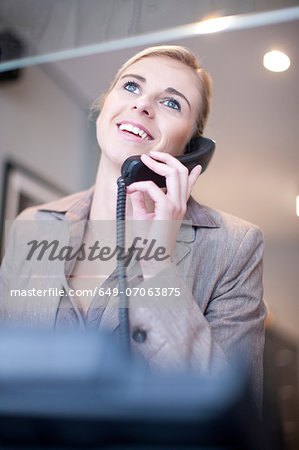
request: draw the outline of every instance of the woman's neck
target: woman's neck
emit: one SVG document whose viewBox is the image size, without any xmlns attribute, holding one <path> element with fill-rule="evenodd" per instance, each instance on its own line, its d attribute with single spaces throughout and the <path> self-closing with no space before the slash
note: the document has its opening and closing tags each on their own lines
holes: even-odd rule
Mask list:
<svg viewBox="0 0 299 450">
<path fill-rule="evenodd" d="M 89 219 L 92 220 L 116 220 L 117 189 L 117 180 L 120 175 L 120 168 L 116 165 L 103 154 L 100 161 L 96 179 L 95 189 L 91 207 Z M 131 216 L 131 205 L 127 198 L 126 217 Z"/>
</svg>

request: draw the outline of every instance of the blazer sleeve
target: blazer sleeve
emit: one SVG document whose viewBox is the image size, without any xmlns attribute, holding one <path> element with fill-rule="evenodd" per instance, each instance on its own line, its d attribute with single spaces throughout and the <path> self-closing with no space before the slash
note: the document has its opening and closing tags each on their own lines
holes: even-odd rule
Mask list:
<svg viewBox="0 0 299 450">
<path fill-rule="evenodd" d="M 204 311 L 199 307 L 200 301 L 196 287 L 191 291 L 174 263 L 156 277 L 142 282 L 141 286 L 146 290 L 151 288 L 177 288 L 181 294 L 179 298 L 173 295 L 163 302 L 163 297 L 147 296 L 146 300 L 137 295 L 131 299 L 130 318 L 133 346 L 143 354 L 152 368 L 179 369 L 190 367 L 204 373 L 218 369 L 228 364 L 237 356 L 247 365 L 257 403 L 261 405 L 262 392 L 264 333 L 264 323 L 266 311 L 262 298 L 262 266 L 263 244 L 262 234 L 258 228 L 251 226 L 242 236 L 239 242 L 234 243 L 234 250 L 220 276 L 215 276 L 215 287 Z"/>
</svg>

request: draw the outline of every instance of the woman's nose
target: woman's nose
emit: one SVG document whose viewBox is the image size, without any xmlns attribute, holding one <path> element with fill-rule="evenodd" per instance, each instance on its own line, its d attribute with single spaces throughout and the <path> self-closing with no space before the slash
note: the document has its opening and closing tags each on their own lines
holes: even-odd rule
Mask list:
<svg viewBox="0 0 299 450">
<path fill-rule="evenodd" d="M 136 110 L 141 114 L 148 115 L 146 116 L 153 117 L 154 113 L 154 109 L 152 104 L 150 100 L 148 98 L 144 97 L 140 97 L 140 98 L 136 100 L 132 109 Z"/>
</svg>

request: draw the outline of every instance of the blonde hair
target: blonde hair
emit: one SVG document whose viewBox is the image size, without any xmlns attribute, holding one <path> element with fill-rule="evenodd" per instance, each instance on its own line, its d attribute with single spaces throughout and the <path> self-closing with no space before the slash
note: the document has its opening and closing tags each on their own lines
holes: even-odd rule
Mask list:
<svg viewBox="0 0 299 450">
<path fill-rule="evenodd" d="M 198 115 L 196 123 L 196 129 L 193 137 L 203 134 L 203 131 L 210 111 L 212 84 L 210 75 L 200 67 L 197 59 L 193 53 L 187 48 L 182 46 L 168 45 L 161 46 L 156 46 L 147 48 L 139 52 L 124 63 L 118 71 L 108 91 L 98 97 L 91 107 L 91 114 L 99 113 L 107 95 L 109 94 L 116 84 L 124 71 L 133 64 L 142 59 L 148 57 L 168 57 L 181 62 L 190 68 L 194 70 L 199 82 L 199 86 L 202 102 L 201 108 L 198 108 Z"/>
</svg>

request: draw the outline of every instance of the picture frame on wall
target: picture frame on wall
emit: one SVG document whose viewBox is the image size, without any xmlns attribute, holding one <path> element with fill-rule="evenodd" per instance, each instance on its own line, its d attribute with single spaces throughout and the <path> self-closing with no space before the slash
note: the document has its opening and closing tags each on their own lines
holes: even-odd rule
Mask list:
<svg viewBox="0 0 299 450">
<path fill-rule="evenodd" d="M 20 212 L 26 208 L 51 201 L 63 196 L 67 195 L 67 193 L 52 183 L 21 164 L 11 160 L 6 160 L 3 165 L 3 178 L 0 227 L 0 255 L 2 260 L 4 251 L 5 221 L 15 219 Z"/>
</svg>

